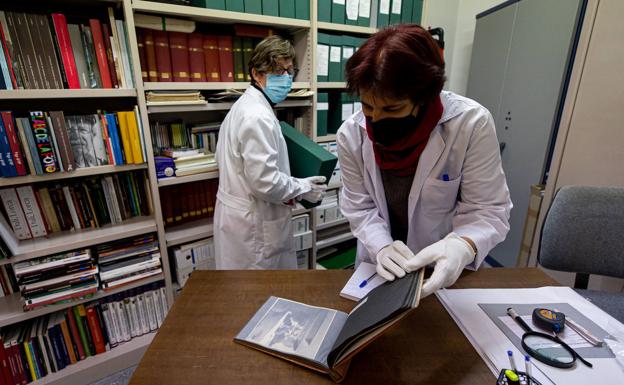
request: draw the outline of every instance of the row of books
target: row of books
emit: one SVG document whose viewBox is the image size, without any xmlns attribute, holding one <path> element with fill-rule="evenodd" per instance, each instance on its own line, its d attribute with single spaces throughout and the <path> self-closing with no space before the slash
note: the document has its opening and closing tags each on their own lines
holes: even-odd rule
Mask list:
<svg viewBox="0 0 624 385">
<path fill-rule="evenodd" d="M 136 337 L 158 330 L 167 314 L 168 308 L 163 281 L 113 295 L 101 300 L 75 306 L 70 308 L 2 329 L 0 336 L 0 361 L 2 368 L 0 375 L 0 382 L 9 385 L 21 385 L 44 378 L 49 374 L 60 371 L 69 366 L 93 356 L 104 353 Z"/>
<path fill-rule="evenodd" d="M 218 138 L 218 132 L 222 122 L 211 122 L 188 124 L 183 121 L 172 123 L 155 121 L 150 124 L 151 135 L 153 142 L 153 149 L 155 154 L 169 156 L 178 149 L 188 149 L 186 148 L 201 150 L 204 152 L 214 153 L 216 150 L 216 146 Z"/>
<path fill-rule="evenodd" d="M 345 81 L 345 69 L 347 61 L 364 42 L 367 39 L 345 35 L 338 35 L 322 33 L 318 33 L 317 54 L 317 80 L 320 82 L 341 82 Z"/>
<path fill-rule="evenodd" d="M 83 18 L 84 24 L 68 24 L 64 14 L 56 13 L 49 15 L 16 12 L 0 11 L 0 38 L 2 47 L 0 55 L 0 89 L 49 89 L 122 88 L 134 88 L 131 54 L 129 50 L 127 25 L 124 21 L 115 19 L 113 8 L 108 8 L 108 18 L 105 22 L 97 18 L 89 19 Z"/>
<path fill-rule="evenodd" d="M 92 167 L 106 165 L 140 164 L 146 162 L 145 143 L 138 106 L 132 111 L 122 111 L 110 113 L 100 111 L 96 114 L 64 116 L 63 111 L 34 111 L 29 113 L 29 117 L 15 118 L 12 111 L 0 111 L 0 176 L 7 177 L 48 174 L 58 172 L 71 172 L 77 168 Z"/>
<path fill-rule="evenodd" d="M 372 0 L 318 0 L 318 20 L 322 22 L 328 22 L 340 24 L 366 26 L 370 26 L 371 10 Z M 377 27 L 380 28 L 391 24 L 408 23 L 413 23 L 420 24 L 422 16 L 423 0 L 376 0 L 377 10 Z"/>
<path fill-rule="evenodd" d="M 299 19 L 306 20 L 310 19 L 310 0 L 192 0 L 191 3 L 195 6 L 213 9 L 225 10 L 235 12 L 240 12 Z"/>
<path fill-rule="evenodd" d="M 258 40 L 251 37 L 205 34 L 197 32 L 192 33 L 174 32 L 169 32 L 147 29 L 137 29 L 137 37 L 139 48 L 139 54 L 143 81 L 158 82 L 219 82 L 250 81 L 247 65 L 251 57 L 254 47 Z M 260 30 L 259 34 L 268 36 L 270 29 Z"/>
<path fill-rule="evenodd" d="M 61 183 L 48 184 L 44 186 L 32 185 L 1 189 L 0 194 L 3 209 L 0 218 L 5 228 L 9 222 L 13 233 L 18 240 L 40 237 L 61 231 L 98 228 L 108 224 L 117 224 L 133 217 L 151 215 L 152 206 L 147 177 L 143 171 L 137 171 L 110 175 L 103 177 L 93 177 Z"/>
<path fill-rule="evenodd" d="M 317 98 L 317 136 L 322 136 L 330 134 L 336 134 L 343 122 L 351 117 L 355 113 L 362 109 L 361 102 L 359 97 L 350 95 L 349 93 L 343 93 L 337 92 L 327 93 L 319 92 Z"/>
<path fill-rule="evenodd" d="M 214 213 L 214 208 L 218 186 L 218 179 L 212 179 L 170 186 L 161 188 L 161 201 L 163 217 L 165 221 L 165 227 L 186 223 L 205 218 L 211 218 Z"/>
<path fill-rule="evenodd" d="M 0 266 L 0 297 L 8 296 L 14 293 L 19 292 L 19 287 L 13 271 L 12 265 L 8 264 Z"/>
</svg>

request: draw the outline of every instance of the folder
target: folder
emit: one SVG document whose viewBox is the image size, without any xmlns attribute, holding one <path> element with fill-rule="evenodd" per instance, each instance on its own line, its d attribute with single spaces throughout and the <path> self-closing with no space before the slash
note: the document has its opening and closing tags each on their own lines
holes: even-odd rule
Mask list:
<svg viewBox="0 0 624 385">
<path fill-rule="evenodd" d="M 279 15 L 280 17 L 291 18 L 295 18 L 295 0 L 279 0 Z M 298 0 L 301 1 L 303 0 Z"/>
<path fill-rule="evenodd" d="M 226 9 L 227 11 L 240 12 L 244 12 L 244 0 L 225 0 Z"/>
<path fill-rule="evenodd" d="M 318 93 L 317 98 L 317 136 L 323 136 L 327 135 L 328 116 L 329 106 L 329 97 L 328 93 Z"/>
<path fill-rule="evenodd" d="M 389 23 L 390 25 L 401 24 L 401 20 L 402 0 L 392 0 L 390 15 L 390 19 Z"/>
<path fill-rule="evenodd" d="M 279 0 L 262 0 L 262 11 L 263 15 L 274 16 L 279 16 Z"/>
<path fill-rule="evenodd" d="M 341 72 L 342 52 L 342 35 L 329 35 L 330 44 L 329 63 L 329 67 L 328 82 L 338 82 L 342 80 L 340 76 Z"/>
<path fill-rule="evenodd" d="M 378 6 L 377 23 L 377 27 L 380 28 L 389 25 L 391 0 L 379 0 Z"/>
<path fill-rule="evenodd" d="M 358 15 L 358 21 L 357 25 L 361 26 L 370 27 L 370 22 L 371 22 L 370 18 L 371 10 L 371 0 L 360 0 L 359 2 Z"/>
<path fill-rule="evenodd" d="M 412 23 L 412 13 L 414 5 L 414 0 L 402 0 L 401 17 L 401 23 Z"/>
<path fill-rule="evenodd" d="M 336 134 L 342 122 L 341 118 L 342 118 L 341 112 L 342 108 L 341 93 L 331 92 L 333 93 L 329 93 L 328 103 L 329 105 L 328 115 L 327 134 Z"/>
<path fill-rule="evenodd" d="M 234 67 L 232 51 L 232 36 L 222 35 L 224 36 L 218 36 L 219 56 L 220 80 L 223 82 L 234 82 Z"/>
<path fill-rule="evenodd" d="M 342 37 L 342 53 L 341 58 L 340 81 L 346 81 L 345 74 L 346 63 L 350 57 L 354 54 L 356 42 L 354 38 L 350 36 L 344 35 Z"/>
<path fill-rule="evenodd" d="M 345 7 L 346 1 L 344 0 L 332 0 L 331 13 L 331 22 L 339 24 L 345 24 L 345 15 L 346 11 Z"/>
<path fill-rule="evenodd" d="M 360 0 L 346 0 L 345 5 L 345 24 L 350 25 L 358 25 L 358 16 L 359 6 Z"/>
<path fill-rule="evenodd" d="M 317 55 L 317 82 L 327 82 L 329 73 L 329 64 L 330 42 L 330 36 L 327 34 L 318 32 Z"/>
<path fill-rule="evenodd" d="M 291 175 L 298 178 L 302 178 L 319 175 L 324 176 L 328 182 L 331 177 L 337 162 L 337 157 L 326 150 L 302 133 L 296 130 L 295 128 L 284 122 L 279 122 L 287 145 Z M 302 199 L 300 203 L 307 208 L 315 207 L 321 203 L 319 202 L 312 204 Z"/>
<path fill-rule="evenodd" d="M 192 0 L 191 3 L 194 6 L 206 8 L 224 10 L 226 9 L 225 0 Z"/>
<path fill-rule="evenodd" d="M 413 24 L 414 23 L 420 25 L 422 21 L 422 17 L 423 5 L 424 1 L 422 0 L 413 0 L 413 4 L 411 20 Z"/>
<path fill-rule="evenodd" d="M 321 22 L 331 22 L 331 10 L 332 0 L 318 0 L 318 11 L 317 9 L 318 17 L 318 21 Z"/>
<path fill-rule="evenodd" d="M 262 14 L 262 0 L 244 0 L 244 9 L 245 13 L 260 14 Z"/>
<path fill-rule="evenodd" d="M 245 82 L 245 72 L 243 62 L 243 54 L 242 39 L 238 37 L 233 37 L 232 42 L 233 55 L 234 63 L 234 82 Z"/>
<path fill-rule="evenodd" d="M 295 0 L 295 18 L 297 19 L 306 20 L 310 20 L 310 1 L 308 0 Z"/>
</svg>

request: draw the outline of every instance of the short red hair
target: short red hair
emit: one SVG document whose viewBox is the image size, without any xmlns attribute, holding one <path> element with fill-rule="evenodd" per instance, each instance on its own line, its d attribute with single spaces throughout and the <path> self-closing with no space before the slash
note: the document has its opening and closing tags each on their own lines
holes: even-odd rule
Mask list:
<svg viewBox="0 0 624 385">
<path fill-rule="evenodd" d="M 382 97 L 392 99 L 401 99 L 408 98 L 418 104 L 426 104 L 438 96 L 442 89 L 445 79 L 444 62 L 439 47 L 429 32 L 420 26 L 413 24 L 403 24 L 384 28 L 369 38 L 355 54 L 347 61 L 345 70 L 348 90 L 352 93 L 359 94 L 369 90 Z"/>
</svg>

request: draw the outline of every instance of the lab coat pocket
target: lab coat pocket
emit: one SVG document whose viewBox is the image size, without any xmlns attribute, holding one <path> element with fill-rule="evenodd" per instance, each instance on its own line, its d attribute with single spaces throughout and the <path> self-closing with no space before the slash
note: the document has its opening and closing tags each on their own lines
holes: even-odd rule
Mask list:
<svg viewBox="0 0 624 385">
<path fill-rule="evenodd" d="M 268 264 L 267 268 L 277 268 L 270 262 L 274 259 L 277 264 L 278 257 L 282 254 L 289 252 L 292 248 L 293 237 L 290 216 L 273 220 L 266 220 L 262 222 L 262 235 L 263 239 L 261 252 L 264 263 Z"/>
<path fill-rule="evenodd" d="M 422 207 L 423 207 L 425 215 L 433 217 L 438 217 L 447 215 L 453 213 L 457 204 L 458 198 L 458 194 L 461 180 L 461 176 L 458 176 L 457 178 L 447 181 L 431 177 L 426 179 L 421 194 Z"/>
</svg>

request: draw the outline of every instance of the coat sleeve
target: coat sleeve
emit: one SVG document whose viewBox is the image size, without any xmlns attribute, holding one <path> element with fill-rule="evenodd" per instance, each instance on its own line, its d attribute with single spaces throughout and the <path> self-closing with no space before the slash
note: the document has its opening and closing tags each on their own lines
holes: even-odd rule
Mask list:
<svg viewBox="0 0 624 385">
<path fill-rule="evenodd" d="M 240 133 L 240 151 L 243 162 L 243 173 L 248 182 L 253 195 L 262 200 L 276 204 L 283 203 L 295 198 L 304 193 L 308 192 L 310 188 L 303 184 L 300 180 L 280 171 L 278 164 L 279 137 L 273 130 L 275 122 L 267 117 L 262 116 L 258 117 L 250 117 L 243 121 Z"/>
<path fill-rule="evenodd" d="M 477 269 L 491 249 L 504 239 L 510 227 L 509 221 L 512 204 L 501 162 L 500 152 L 492 117 L 486 109 L 485 114 L 481 114 L 472 133 L 467 150 L 462 171 L 462 179 L 460 189 L 460 199 L 453 221 L 453 231 L 459 235 L 470 238 L 475 244 L 477 248 L 477 255 L 474 262 L 467 267 L 471 269 Z"/>
<path fill-rule="evenodd" d="M 358 126 L 353 126 L 354 122 L 346 122 L 337 135 L 338 156 L 342 174 L 343 185 L 341 191 L 340 209 L 343 214 L 349 221 L 352 232 L 365 248 L 368 253 L 368 258 L 371 263 L 376 263 L 375 257 L 380 250 L 393 242 L 390 232 L 389 226 L 384 219 L 380 216 L 380 212 L 372 197 L 373 192 L 368 191 L 364 183 L 364 163 L 362 158 L 361 137 Z"/>
</svg>

